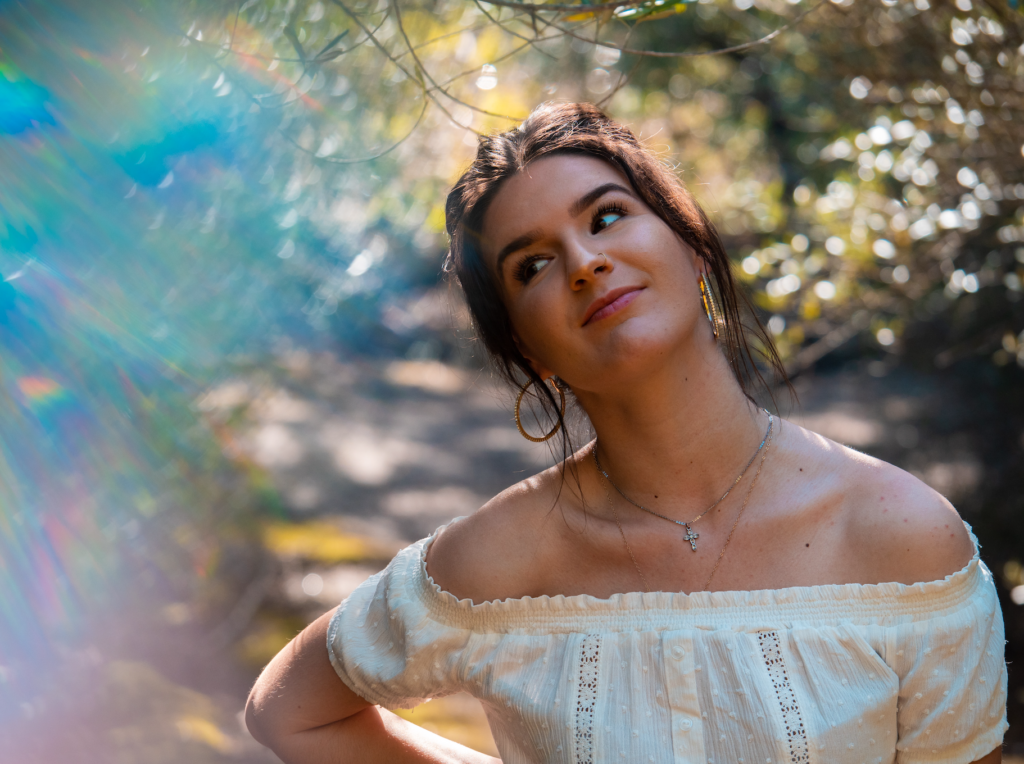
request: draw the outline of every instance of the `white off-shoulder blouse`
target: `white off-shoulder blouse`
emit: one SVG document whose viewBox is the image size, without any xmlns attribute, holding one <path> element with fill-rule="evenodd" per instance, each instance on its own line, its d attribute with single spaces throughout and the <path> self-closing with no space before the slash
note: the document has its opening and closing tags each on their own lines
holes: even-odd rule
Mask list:
<svg viewBox="0 0 1024 764">
<path fill-rule="evenodd" d="M 431 698 L 466 690 L 482 702 L 504 764 L 594 764 L 668 762 L 734 764 L 935 762 L 961 764 L 975 761 L 1000 745 L 1007 727 L 1004 628 L 992 575 L 976 553 L 966 567 L 942 580 L 906 585 L 897 583 L 828 585 L 752 591 L 621 593 L 603 600 L 589 595 L 528 597 L 476 604 L 441 590 L 427 573 L 424 556 L 435 534 L 402 550 L 383 571 L 370 578 L 339 606 L 328 631 L 329 659 L 342 680 L 365 700 L 389 708 L 408 708 Z"/>
</svg>

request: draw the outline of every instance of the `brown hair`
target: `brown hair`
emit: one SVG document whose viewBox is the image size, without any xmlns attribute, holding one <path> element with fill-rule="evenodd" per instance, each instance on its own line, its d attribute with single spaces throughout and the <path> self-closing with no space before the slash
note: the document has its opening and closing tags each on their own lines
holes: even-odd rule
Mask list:
<svg viewBox="0 0 1024 764">
<path fill-rule="evenodd" d="M 752 401 L 751 386 L 756 385 L 770 396 L 771 391 L 756 362 L 747 335 L 752 335 L 762 347 L 758 353 L 780 382 L 790 384 L 770 335 L 757 317 L 748 298 L 737 290 L 728 256 L 718 234 L 705 213 L 672 172 L 624 126 L 615 122 L 590 103 L 546 103 L 539 106 L 516 129 L 480 138 L 476 158 L 451 189 L 446 201 L 446 226 L 451 242 L 444 270 L 454 274 L 463 291 L 478 335 L 496 364 L 499 374 L 510 384 L 518 387 L 517 371 L 534 382 L 534 390 L 543 391 L 542 403 L 562 426 L 563 457 L 572 453 L 572 444 L 554 396 L 525 359 L 514 340 L 512 324 L 496 277 L 480 253 L 482 218 L 503 181 L 539 158 L 555 154 L 581 154 L 601 158 L 622 172 L 643 201 L 703 259 L 714 278 L 726 324 L 718 337 L 742 390 Z M 753 320 L 745 326 L 741 312 Z"/>
</svg>

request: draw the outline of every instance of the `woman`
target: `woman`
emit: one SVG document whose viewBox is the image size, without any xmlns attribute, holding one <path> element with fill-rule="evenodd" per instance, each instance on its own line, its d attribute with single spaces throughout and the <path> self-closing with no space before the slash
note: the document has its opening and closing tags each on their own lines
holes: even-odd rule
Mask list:
<svg viewBox="0 0 1024 764">
<path fill-rule="evenodd" d="M 588 104 L 542 105 L 519 128 L 482 140 L 476 159 L 447 198 L 450 258 L 481 335 L 501 370 L 524 377 L 562 424 L 562 394 L 571 393 L 598 436 L 574 453 L 562 427 L 566 456 L 562 463 L 507 490 L 479 510 L 406 549 L 337 608 L 313 623 L 271 662 L 252 691 L 246 713 L 250 731 L 287 762 L 494 762 L 409 724 L 377 706 L 404 707 L 464 689 L 483 701 L 503 762 L 998 762 L 1006 724 L 1002 621 L 991 576 L 978 557 L 976 541 L 947 501 L 907 473 L 779 419 L 755 405 L 747 391 L 757 380 L 725 251 L 703 213 L 673 175 L 629 133 Z M 772 342 L 759 325 L 753 331 L 778 369 Z"/>
</svg>

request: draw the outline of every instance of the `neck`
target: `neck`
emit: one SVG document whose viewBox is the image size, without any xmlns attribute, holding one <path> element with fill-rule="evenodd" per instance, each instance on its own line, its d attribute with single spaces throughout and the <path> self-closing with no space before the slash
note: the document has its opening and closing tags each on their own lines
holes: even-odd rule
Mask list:
<svg viewBox="0 0 1024 764">
<path fill-rule="evenodd" d="M 677 520 L 688 521 L 711 505 L 734 481 L 764 437 L 768 418 L 746 398 L 723 355 L 716 349 L 698 362 L 664 366 L 619 390 L 576 393 L 597 432 L 600 463 L 618 489 L 635 502 Z"/>
</svg>

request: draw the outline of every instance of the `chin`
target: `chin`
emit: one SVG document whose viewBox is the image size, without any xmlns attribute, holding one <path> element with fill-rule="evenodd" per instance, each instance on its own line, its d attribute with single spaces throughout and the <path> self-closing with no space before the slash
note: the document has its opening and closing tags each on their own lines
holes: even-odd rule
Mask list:
<svg viewBox="0 0 1024 764">
<path fill-rule="evenodd" d="M 605 373 L 614 376 L 643 376 L 650 373 L 652 369 L 663 368 L 670 359 L 684 357 L 695 350 L 693 331 L 680 331 L 679 327 L 666 326 L 662 321 L 656 324 L 638 318 L 625 321 L 610 333 L 602 350 L 602 364 L 605 368 Z"/>
</svg>

